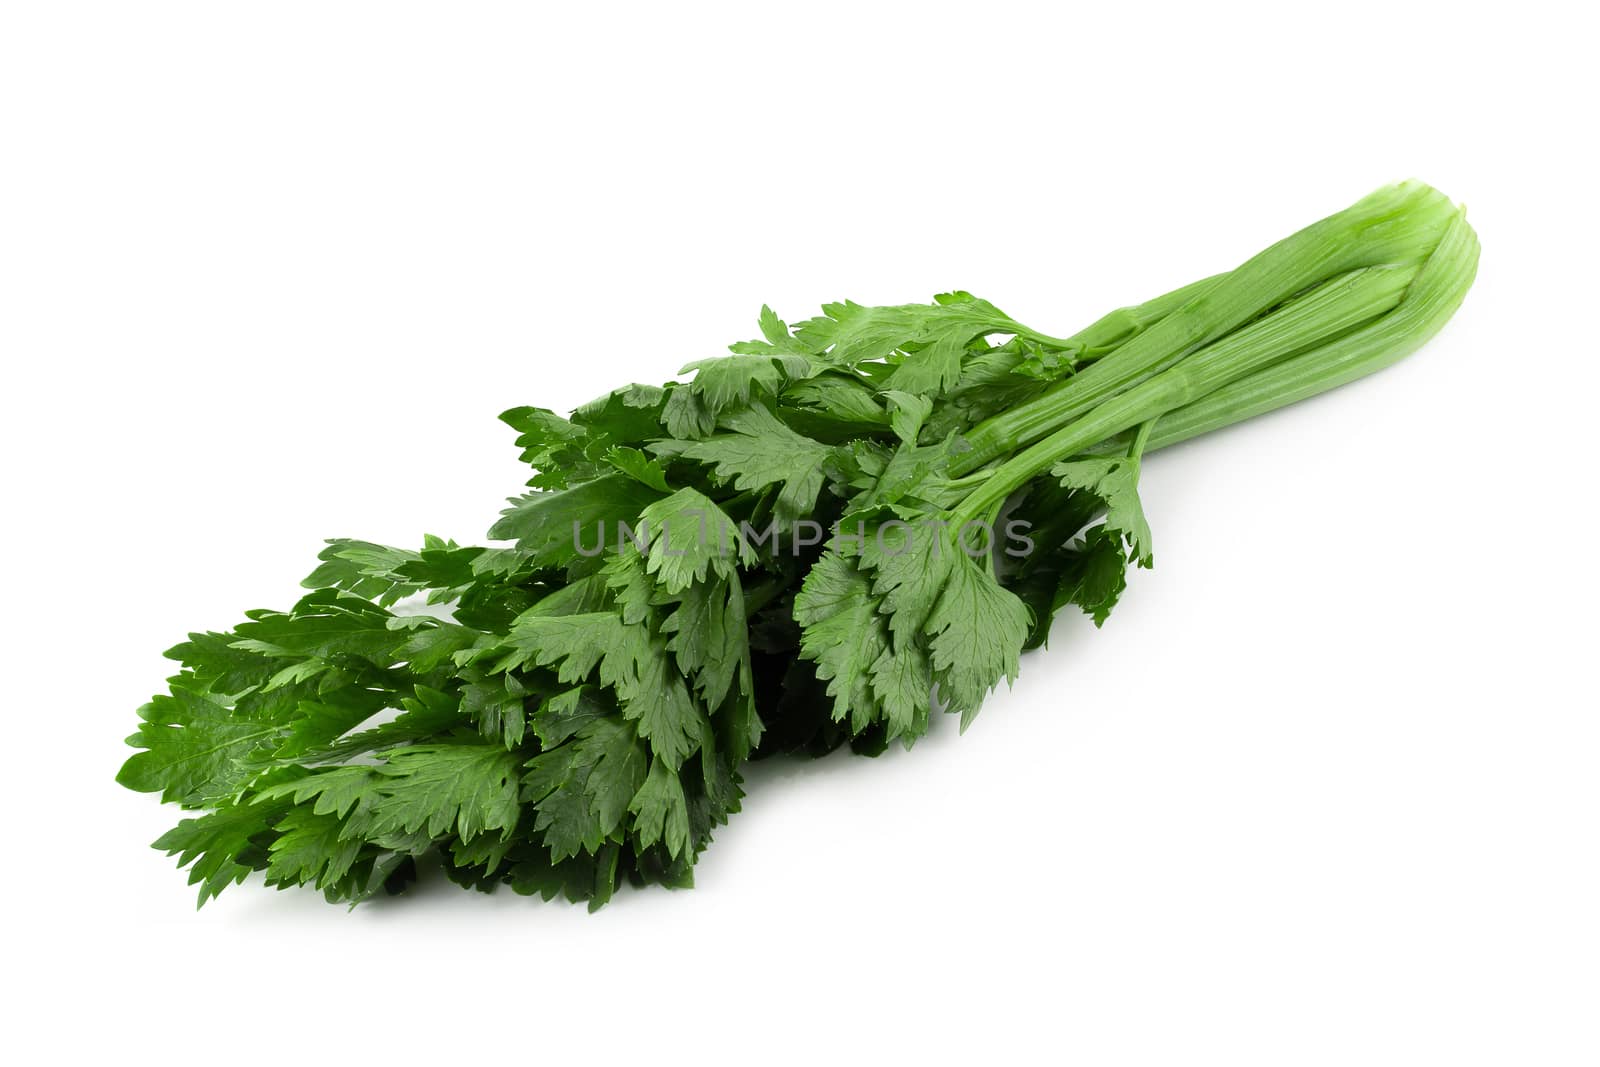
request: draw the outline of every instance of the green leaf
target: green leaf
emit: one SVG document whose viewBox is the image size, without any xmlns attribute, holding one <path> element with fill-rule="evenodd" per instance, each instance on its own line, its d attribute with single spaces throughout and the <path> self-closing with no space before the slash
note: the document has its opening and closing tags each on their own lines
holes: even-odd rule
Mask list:
<svg viewBox="0 0 1600 1067">
<path fill-rule="evenodd" d="M 591 687 L 582 686 L 553 695 L 543 701 L 532 718 L 532 728 L 543 748 L 552 748 L 574 736 L 585 726 L 596 719 L 608 717 L 615 711 L 615 704 L 602 698 L 602 692 Z"/>
<path fill-rule="evenodd" d="M 523 779 L 523 797 L 538 810 L 533 829 L 545 835 L 545 842 L 557 861 L 585 852 L 594 853 L 618 829 L 632 799 L 645 780 L 648 753 L 631 725 L 614 716 L 599 716 L 582 723 L 573 738 L 528 762 Z"/>
<path fill-rule="evenodd" d="M 803 627 L 801 655 L 815 663 L 818 677 L 827 682 L 826 693 L 833 698 L 832 717 L 837 721 L 848 720 L 853 731 L 863 730 L 877 718 L 880 710 L 872 682 L 872 669 L 882 655 L 890 650 L 888 626 L 879 613 L 880 600 L 873 595 L 870 580 L 849 557 L 830 549 L 811 568 L 794 603 L 794 619 Z"/>
<path fill-rule="evenodd" d="M 1026 606 L 965 553 L 955 552 L 949 578 L 923 630 L 928 637 L 932 665 L 940 694 L 951 710 L 961 712 L 963 730 L 974 720 L 985 696 L 1003 678 L 1012 683 L 1017 676 L 1020 652 L 1029 633 L 1030 617 Z"/>
<path fill-rule="evenodd" d="M 577 409 L 572 415 L 572 422 L 585 428 L 592 442 L 635 446 L 659 434 L 663 410 L 667 399 L 667 390 L 653 386 L 633 384 L 611 392 Z"/>
<path fill-rule="evenodd" d="M 658 757 L 677 767 L 696 747 L 701 714 L 691 699 L 683 679 L 671 663 L 665 641 L 642 623 L 629 623 L 613 612 L 566 616 L 523 616 L 514 624 L 502 647 L 486 653 L 496 672 L 533 666 L 556 667 L 559 681 L 569 685 L 584 681 L 596 670 L 601 684 L 618 692 L 624 718 L 635 723 Z"/>
<path fill-rule="evenodd" d="M 719 413 L 731 407 L 747 404 L 757 395 L 773 396 L 785 381 L 785 372 L 776 359 L 767 355 L 735 355 L 694 361 L 681 368 L 680 374 L 694 373 L 691 389 L 711 412 Z"/>
<path fill-rule="evenodd" d="M 633 828 L 641 846 L 647 848 L 659 841 L 664 842 L 670 856 L 677 857 L 684 853 L 689 844 L 689 815 L 682 783 L 675 771 L 660 760 L 652 762 L 647 778 L 630 803 L 629 810 L 635 816 Z"/>
<path fill-rule="evenodd" d="M 793 340 L 787 326 L 768 305 L 763 304 L 758 317 L 758 324 L 763 336 L 768 343 L 774 346 L 782 346 L 790 344 Z"/>
<path fill-rule="evenodd" d="M 837 430 L 853 435 L 874 433 L 890 423 L 889 414 L 878 400 L 872 387 L 858 378 L 840 373 L 831 373 L 792 384 L 786 388 L 781 399 L 787 410 L 786 418 L 797 418 L 796 408 L 823 418 Z"/>
<path fill-rule="evenodd" d="M 910 445 L 916 445 L 921 427 L 933 410 L 932 399 L 899 390 L 887 390 L 884 395 L 891 405 L 891 425 L 895 434 L 903 442 Z"/>
<path fill-rule="evenodd" d="M 825 351 L 831 360 L 850 366 L 899 354 L 904 357 L 887 379 L 887 387 L 915 394 L 944 392 L 954 387 L 960 377 L 962 356 L 968 343 L 990 332 L 1017 332 L 1022 328 L 989 303 L 965 293 L 946 294 L 933 304 L 867 307 L 848 301 L 823 306 L 824 316 L 799 324 L 794 336 L 814 350 Z"/>
<path fill-rule="evenodd" d="M 680 767 L 699 744 L 700 727 L 705 717 L 691 697 L 685 681 L 671 664 L 663 641 L 658 638 L 651 642 L 651 657 L 640 665 L 636 684 L 629 690 L 621 691 L 623 716 L 635 723 L 640 734 L 648 740 L 657 759 L 672 767 Z"/>
<path fill-rule="evenodd" d="M 270 844 L 266 875 L 267 884 L 281 886 L 312 884 L 324 889 L 345 877 L 361 854 L 363 842 L 343 837 L 343 825 L 337 816 L 318 813 L 304 806 L 288 811 L 276 828 L 280 835 Z"/>
<path fill-rule="evenodd" d="M 558 492 L 532 494 L 514 503 L 491 529 L 489 535 L 493 539 L 516 541 L 519 550 L 529 554 L 535 564 L 541 566 L 565 562 L 574 557 L 580 536 L 587 537 L 594 527 L 613 533 L 621 523 L 635 524 L 640 511 L 663 495 L 634 478 L 615 472 Z"/>
<path fill-rule="evenodd" d="M 181 663 L 190 673 L 198 688 L 225 694 L 236 694 L 265 683 L 283 667 L 281 661 L 254 651 L 235 647 L 235 635 L 212 632 L 190 634 L 187 641 L 171 648 L 164 655 Z"/>
<path fill-rule="evenodd" d="M 528 482 L 530 486 L 552 490 L 563 489 L 576 482 L 589 479 L 600 473 L 584 452 L 590 436 L 584 429 L 545 409 L 533 407 L 517 407 L 502 413 L 499 418 L 520 433 L 515 443 L 523 450 L 520 459 L 534 468 L 535 472 Z"/>
<path fill-rule="evenodd" d="M 298 691 L 287 694 L 290 711 L 279 719 L 284 727 L 282 733 L 252 752 L 242 761 L 241 770 L 264 771 L 277 764 L 306 763 L 324 753 L 339 739 L 382 710 L 396 706 L 400 699 L 399 694 L 363 685 L 345 685 L 319 691 L 314 697 Z M 233 709 L 235 718 L 246 718 L 245 712 L 252 704 L 250 695 L 245 695 Z"/>
<path fill-rule="evenodd" d="M 1137 459 L 1116 457 L 1066 461 L 1051 467 L 1051 473 L 1065 487 L 1090 494 L 1102 501 L 1106 509 L 1105 525 L 1108 530 L 1122 537 L 1127 544 L 1129 557 L 1145 568 L 1151 565 L 1151 535 L 1137 490 L 1140 466 Z"/>
<path fill-rule="evenodd" d="M 248 621 L 236 626 L 234 648 L 252 650 L 276 658 L 313 657 L 325 660 L 353 657 L 383 668 L 393 663 L 404 636 L 390 629 L 391 613 L 361 597 L 331 589 L 321 589 L 304 596 L 289 612 L 257 611 L 247 612 Z"/>
<path fill-rule="evenodd" d="M 380 776 L 376 767 L 364 765 L 348 765 L 312 771 L 302 777 L 261 789 L 254 798 L 254 803 L 289 800 L 296 805 L 305 805 L 310 802 L 310 808 L 315 814 L 329 816 L 342 820 L 358 808 L 365 817 L 376 798 Z"/>
<path fill-rule="evenodd" d="M 164 801 L 192 804 L 232 794 L 249 775 L 240 770 L 240 762 L 260 745 L 280 736 L 279 724 L 235 717 L 231 710 L 179 685 L 168 695 L 158 696 L 138 711 L 143 721 L 129 743 L 146 750 L 129 757 L 117 775 L 117 782 L 139 792 L 160 792 Z"/>
<path fill-rule="evenodd" d="M 452 830 L 467 842 L 480 833 L 499 832 L 503 837 L 516 826 L 520 811 L 518 802 L 519 756 L 498 745 L 466 744 L 412 745 L 384 753 L 384 763 L 376 769 L 381 777 L 376 787 L 378 795 L 371 808 L 370 836 L 423 831 L 434 838 Z"/>
<path fill-rule="evenodd" d="M 184 819 L 173 829 L 158 838 L 153 847 L 177 856 L 180 868 L 193 864 L 188 880 L 191 885 L 200 885 L 198 905 L 202 906 L 229 885 L 241 883 L 251 871 L 265 865 L 264 843 L 270 840 L 272 824 L 282 815 L 282 806 L 225 804 L 217 810 L 197 818 Z"/>
<path fill-rule="evenodd" d="M 346 735 L 342 729 L 329 740 L 308 747 L 295 757 L 302 763 L 311 765 L 336 762 L 398 745 L 434 739 L 462 726 L 466 711 L 457 701 L 442 694 L 432 700 L 409 699 L 395 695 L 393 703 L 379 693 L 380 707 L 401 706 L 404 710 L 392 720 L 367 730 Z M 352 728 L 368 716 L 350 722 L 346 729 Z M 299 725 L 292 725 L 290 735 L 294 737 Z M 418 686 L 417 693 L 430 692 L 424 687 Z"/>
<path fill-rule="evenodd" d="M 823 466 L 832 453 L 831 447 L 801 435 L 784 425 L 765 407 L 755 406 L 723 416 L 720 424 L 730 430 L 693 442 L 659 442 L 651 446 L 659 454 L 678 455 L 709 465 L 718 481 L 731 482 L 738 491 L 782 486 L 775 506 L 778 519 L 785 522 L 809 516 L 825 481 Z"/>
<path fill-rule="evenodd" d="M 764 340 L 739 342 L 729 346 L 731 351 L 737 354 L 774 357 L 789 356 L 798 356 L 808 363 L 819 354 L 793 336 L 786 325 L 769 306 L 763 305 L 758 318 L 759 326 Z"/>
<path fill-rule="evenodd" d="M 625 446 L 613 446 L 605 452 L 605 460 L 613 467 L 639 482 L 660 493 L 668 493 L 672 491 L 666 480 L 666 474 L 660 463 L 652 459 L 636 448 Z"/>
<path fill-rule="evenodd" d="M 886 742 L 904 738 L 906 742 L 925 733 L 933 700 L 932 670 L 927 656 L 920 644 L 910 644 L 902 648 L 883 650 L 870 667 L 871 686 L 882 711 Z"/>
<path fill-rule="evenodd" d="M 583 681 L 599 666 L 604 664 L 600 677 L 604 685 L 636 684 L 636 661 L 649 653 L 640 650 L 636 642 L 648 642 L 648 631 L 628 625 L 613 611 L 550 616 L 525 614 L 516 621 L 501 646 L 490 651 L 492 670 L 500 672 L 533 666 L 556 667 L 560 681 L 569 685 Z"/>
<path fill-rule="evenodd" d="M 1103 525 L 1092 528 L 1086 533 L 1083 543 L 1068 552 L 1067 563 L 1063 568 L 1053 606 L 1056 610 L 1067 603 L 1076 604 L 1092 618 L 1097 627 L 1103 625 L 1126 588 L 1127 554 L 1120 538 Z"/>
<path fill-rule="evenodd" d="M 413 617 L 403 620 L 391 620 L 392 628 L 405 630 L 408 635 L 395 649 L 395 655 L 407 663 L 411 671 L 420 674 L 429 674 L 450 663 L 457 654 L 474 648 L 486 635 L 474 629 L 423 617 Z M 403 627 L 393 624 L 405 622 Z"/>
<path fill-rule="evenodd" d="M 669 635 L 666 647 L 672 653 L 681 672 L 693 678 L 706 706 L 716 708 L 722 704 L 746 660 L 746 625 L 742 592 L 736 575 L 727 578 L 697 583 L 684 590 L 675 608 L 662 624 L 662 633 Z"/>
<path fill-rule="evenodd" d="M 739 564 L 751 566 L 756 562 L 755 553 L 745 542 L 737 525 L 711 500 L 697 490 L 686 488 L 647 506 L 640 515 L 641 527 L 648 532 L 649 544 L 647 568 L 666 592 L 676 594 L 706 579 L 708 571 L 724 579 L 733 577 Z"/>
<path fill-rule="evenodd" d="M 907 649 L 916 643 L 944 590 L 952 570 L 961 551 L 950 543 L 943 531 L 926 519 L 907 521 L 890 519 L 865 528 L 859 553 L 861 566 L 868 571 L 873 594 L 880 600 L 879 610 L 886 615 L 896 652 Z"/>
<path fill-rule="evenodd" d="M 518 678 L 509 674 L 497 675 L 487 674 L 474 667 L 466 666 L 461 669 L 461 677 L 465 682 L 460 691 L 460 714 L 475 723 L 481 735 L 489 739 L 500 739 L 507 749 L 515 749 L 523 743 L 528 725 L 528 703 L 530 691 Z"/>
<path fill-rule="evenodd" d="M 694 440 L 705 436 L 713 431 L 717 422 L 717 414 L 693 388 L 687 385 L 677 384 L 668 389 L 660 420 L 673 438 L 683 440 Z"/>
<path fill-rule="evenodd" d="M 422 590 L 421 584 L 407 580 L 398 573 L 399 566 L 418 558 L 417 553 L 352 539 L 331 539 L 319 555 L 322 564 L 303 580 L 302 585 L 311 588 L 331 588 L 343 590 L 387 607 Z"/>
</svg>

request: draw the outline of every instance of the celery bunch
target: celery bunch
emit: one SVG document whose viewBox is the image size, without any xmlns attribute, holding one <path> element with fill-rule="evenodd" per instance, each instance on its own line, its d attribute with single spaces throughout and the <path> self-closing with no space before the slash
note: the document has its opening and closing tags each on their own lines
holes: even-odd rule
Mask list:
<svg viewBox="0 0 1600 1067">
<path fill-rule="evenodd" d="M 776 752 L 820 754 L 846 743 L 867 754 L 916 740 L 941 708 L 970 723 L 994 685 L 1016 677 L 1021 651 L 1043 643 L 1055 614 L 1071 605 L 1102 623 L 1125 589 L 1127 567 L 1151 563 L 1151 536 L 1138 499 L 1139 468 L 1148 452 L 1316 394 L 1387 365 L 1428 340 L 1457 308 L 1474 278 L 1479 246 L 1460 209 L 1428 185 L 1402 182 L 1284 239 L 1233 270 L 1111 314 L 1069 338 L 1037 332 L 969 293 L 946 293 L 931 304 L 876 307 L 841 302 L 792 328 L 763 308 L 760 338 L 688 367 L 690 381 L 617 389 L 566 417 L 535 407 L 506 412 L 534 476 L 489 534 L 499 547 L 468 547 L 430 537 L 419 552 L 333 540 L 290 611 L 252 611 L 232 632 L 193 634 L 169 653 L 182 669 L 147 707 L 119 781 L 198 811 L 156 843 L 192 866 L 202 902 L 256 870 L 272 885 L 314 885 L 336 901 L 403 889 L 426 858 L 462 884 L 605 902 L 622 880 L 685 886 L 714 828 L 740 807 L 742 764 Z M 391 610 L 418 598 L 449 607 L 448 616 Z"/>
</svg>

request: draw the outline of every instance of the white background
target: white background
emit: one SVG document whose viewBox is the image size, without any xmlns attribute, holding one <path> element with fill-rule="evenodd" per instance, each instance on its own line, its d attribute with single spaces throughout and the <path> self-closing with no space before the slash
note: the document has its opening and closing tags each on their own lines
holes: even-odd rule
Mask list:
<svg viewBox="0 0 1600 1067">
<path fill-rule="evenodd" d="M 0 16 L 0 317 L 7 497 L 4 792 L 10 1043 L 41 1063 L 88 1051 L 127 1061 L 317 1062 L 337 1055 L 524 1062 L 1067 1061 L 1083 1064 L 1594 1064 L 1600 1056 L 1600 731 L 1595 702 L 1594 415 L 1597 352 L 1593 35 L 1569 5 L 872 5 L 16 4 Z M 963 738 L 948 724 L 910 754 L 759 768 L 745 807 L 702 859 L 694 892 L 626 892 L 603 912 L 440 886 L 348 913 L 309 893 L 236 888 L 197 915 L 182 873 L 147 846 L 177 814 L 112 783 L 135 712 L 171 667 L 159 654 L 189 630 L 229 627 L 246 607 L 287 605 L 328 535 L 415 544 L 423 532 L 477 539 L 524 477 L 498 411 L 525 402 L 563 409 L 751 337 L 760 303 L 799 319 L 825 299 L 902 303 L 964 286 L 1052 334 L 1221 268 L 1385 183 L 1414 175 L 1467 202 L 1485 248 L 1477 287 L 1444 334 L 1382 376 L 1150 460 L 1144 490 L 1158 551 L 1104 631 L 1068 619 Z"/>
</svg>

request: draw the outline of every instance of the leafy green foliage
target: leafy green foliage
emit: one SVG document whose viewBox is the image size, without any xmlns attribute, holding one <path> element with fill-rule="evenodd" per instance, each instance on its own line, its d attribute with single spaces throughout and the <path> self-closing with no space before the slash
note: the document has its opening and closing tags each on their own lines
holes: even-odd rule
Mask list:
<svg viewBox="0 0 1600 1067">
<path fill-rule="evenodd" d="M 1007 345 L 1070 364 L 1077 349 L 1033 334 L 984 301 L 955 292 L 926 305 L 871 308 L 844 302 L 793 328 L 763 307 L 758 338 L 686 367 L 690 382 L 620 388 L 564 417 L 542 408 L 515 407 L 504 414 L 532 476 L 488 535 L 510 547 L 463 546 L 431 535 L 417 551 L 346 539 L 329 541 L 306 584 L 313 590 L 288 612 L 252 611 L 232 632 L 195 634 L 169 653 L 183 670 L 145 709 L 121 782 L 202 812 L 157 843 L 190 865 L 204 900 L 258 870 L 272 886 L 309 885 L 346 902 L 405 886 L 418 859 L 433 855 L 459 884 L 604 903 L 623 880 L 687 886 L 696 855 L 741 801 L 738 767 L 751 756 L 853 743 L 864 752 L 923 735 L 940 703 L 970 721 L 987 690 L 1014 675 L 1030 615 L 990 562 L 969 558 L 937 520 L 961 495 L 942 470 L 981 394 L 1014 397 L 1039 388 Z M 1110 494 L 1121 485 L 1111 471 L 1080 491 Z M 447 608 L 448 618 L 408 613 L 414 600 Z M 859 536 L 836 541 L 828 528 L 843 517 Z"/>
</svg>

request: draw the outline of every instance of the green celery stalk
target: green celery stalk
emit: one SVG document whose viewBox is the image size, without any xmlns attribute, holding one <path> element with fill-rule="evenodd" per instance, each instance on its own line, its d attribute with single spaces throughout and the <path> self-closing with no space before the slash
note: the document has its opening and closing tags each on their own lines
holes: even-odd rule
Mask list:
<svg viewBox="0 0 1600 1067">
<path fill-rule="evenodd" d="M 1033 401 L 984 421 L 965 435 L 971 450 L 952 461 L 951 475 L 959 477 L 1053 433 L 1107 399 L 1176 363 L 1188 354 L 1246 324 L 1293 297 L 1337 275 L 1363 267 L 1420 262 L 1432 252 L 1458 211 L 1442 193 L 1420 182 L 1404 182 L 1378 190 L 1346 210 L 1322 220 L 1273 245 L 1208 286 L 1201 282 L 1199 294 L 1078 374 L 1051 387 Z"/>
<path fill-rule="evenodd" d="M 1199 350 L 1165 370 L 1112 397 L 991 470 L 955 511 L 952 523 L 956 526 L 977 518 L 1058 461 L 1196 401 L 1298 353 L 1326 345 L 1382 318 L 1402 304 L 1420 269 L 1417 265 L 1363 267 L 1341 274 L 1251 324 Z"/>
<path fill-rule="evenodd" d="M 1066 340 L 1066 344 L 1078 348 L 1080 360 L 1086 363 L 1101 357 L 1166 318 L 1189 302 L 1215 286 L 1227 274 L 1218 274 L 1186 285 L 1140 304 L 1123 307 L 1110 312 Z"/>
<path fill-rule="evenodd" d="M 1477 236 L 1462 214 L 1457 216 L 1396 310 L 1357 333 L 1290 358 L 1244 378 L 1160 417 L 1145 450 L 1159 449 L 1314 396 L 1384 368 L 1416 350 L 1438 332 L 1460 306 L 1475 277 L 1480 248 Z"/>
</svg>

